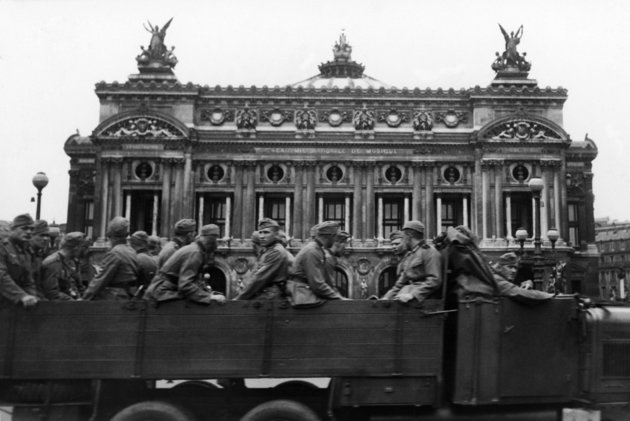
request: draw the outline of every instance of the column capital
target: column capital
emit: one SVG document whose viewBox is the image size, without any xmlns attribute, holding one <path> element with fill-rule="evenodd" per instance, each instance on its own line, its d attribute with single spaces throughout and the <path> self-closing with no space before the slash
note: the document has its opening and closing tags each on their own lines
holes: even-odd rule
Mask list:
<svg viewBox="0 0 630 421">
<path fill-rule="evenodd" d="M 482 159 L 481 162 L 481 167 L 486 170 L 489 169 L 503 166 L 504 162 L 504 160 L 498 159 Z"/>
</svg>

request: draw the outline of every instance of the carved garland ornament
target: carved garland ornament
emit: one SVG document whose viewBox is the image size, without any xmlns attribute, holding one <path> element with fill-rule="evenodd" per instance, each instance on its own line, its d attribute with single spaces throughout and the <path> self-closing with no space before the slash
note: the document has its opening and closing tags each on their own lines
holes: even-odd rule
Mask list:
<svg viewBox="0 0 630 421">
<path fill-rule="evenodd" d="M 171 124 L 159 119 L 146 117 L 138 117 L 124 120 L 109 127 L 103 131 L 102 136 L 123 137 L 147 137 L 170 138 L 177 138 L 183 136 L 180 130 Z"/>
<path fill-rule="evenodd" d="M 561 137 L 553 130 L 543 125 L 544 124 L 523 120 L 512 120 L 496 127 L 487 133 L 487 137 L 496 140 L 512 139 L 521 141 L 536 140 L 561 139 Z"/>
</svg>

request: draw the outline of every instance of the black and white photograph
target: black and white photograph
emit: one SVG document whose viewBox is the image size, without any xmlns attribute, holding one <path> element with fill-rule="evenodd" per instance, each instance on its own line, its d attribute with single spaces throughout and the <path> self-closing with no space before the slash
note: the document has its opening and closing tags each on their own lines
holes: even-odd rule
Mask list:
<svg viewBox="0 0 630 421">
<path fill-rule="evenodd" d="M 630 94 L 630 3 L 622 1 L 374 0 L 209 0 L 0 0 L 0 195 L 0 421 L 629 421 L 630 417 L 630 199 L 629 142 L 623 141 Z"/>
</svg>

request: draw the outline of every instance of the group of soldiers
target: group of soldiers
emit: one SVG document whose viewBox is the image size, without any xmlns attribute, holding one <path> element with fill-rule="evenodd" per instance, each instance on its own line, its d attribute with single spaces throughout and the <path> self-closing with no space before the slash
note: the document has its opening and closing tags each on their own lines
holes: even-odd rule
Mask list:
<svg viewBox="0 0 630 421">
<path fill-rule="evenodd" d="M 144 231 L 129 232 L 130 222 L 121 216 L 113 218 L 106 229 L 111 245 L 96 271 L 88 256 L 89 243 L 82 232 L 70 232 L 63 237 L 58 250 L 51 250 L 50 232 L 45 221 L 35 221 L 27 214 L 16 216 L 11 224 L 9 233 L 0 243 L 0 307 L 4 301 L 31 307 L 41 300 L 115 300 L 146 299 L 158 303 L 173 300 L 183 299 L 202 304 L 225 301 L 225 296 L 211 289 L 206 281 L 208 268 L 214 265 L 214 254 L 217 248 L 220 228 L 213 224 L 203 225 L 197 233 L 197 222 L 191 219 L 183 219 L 174 224 L 174 238 L 161 247 L 159 238 L 150 236 Z M 426 299 L 440 294 L 447 268 L 453 276 L 454 288 L 460 296 L 481 295 L 500 295 L 545 301 L 552 295 L 530 290 L 513 285 L 518 259 L 514 253 L 505 253 L 494 266 L 490 266 L 477 248 L 474 236 L 467 227 L 450 228 L 445 235 L 452 246 L 451 259 L 445 259 L 443 253 L 425 239 L 424 224 L 413 220 L 405 223 L 402 230 L 390 234 L 392 250 L 399 257 L 396 284 L 379 299 L 421 303 Z M 287 248 L 287 237 L 274 219 L 262 218 L 251 238 L 257 260 L 250 276 L 234 300 L 271 300 L 288 299 L 294 306 L 304 302 L 320 303 L 330 300 L 347 300 L 334 285 L 337 259 L 343 255 L 352 237 L 336 222 L 326 221 L 311 228 L 311 240 L 294 256 Z"/>
</svg>

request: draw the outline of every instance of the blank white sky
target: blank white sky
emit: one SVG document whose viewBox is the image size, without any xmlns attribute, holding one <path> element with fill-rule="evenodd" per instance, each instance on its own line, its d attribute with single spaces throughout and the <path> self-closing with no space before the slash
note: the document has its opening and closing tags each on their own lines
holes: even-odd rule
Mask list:
<svg viewBox="0 0 630 421">
<path fill-rule="evenodd" d="M 519 48 L 533 64 L 530 75 L 542 87 L 566 87 L 570 93 L 564 109 L 564 127 L 575 140 L 582 140 L 586 132 L 597 144 L 600 153 L 594 164 L 595 216 L 630 220 L 630 196 L 626 192 L 630 176 L 626 168 L 629 149 L 623 135 L 629 116 L 630 85 L 627 80 L 630 68 L 630 2 L 579 0 L 564 1 L 452 0 L 329 1 L 261 0 L 192 1 L 0 0 L 0 219 L 9 220 L 23 211 L 35 215 L 35 205 L 29 199 L 37 193 L 30 180 L 37 171 L 46 171 L 51 183 L 43 190 L 42 218 L 60 223 L 66 221 L 69 159 L 62 150 L 65 140 L 78 129 L 85 136 L 97 126 L 99 108 L 93 85 L 101 80 L 125 82 L 130 74 L 137 72 L 135 58 L 151 37 L 141 26 L 147 19 L 160 26 L 174 16 L 166 37 L 166 46 L 174 46 L 179 62 L 175 70 L 178 80 L 204 85 L 287 85 L 318 74 L 317 65 L 332 58 L 331 48 L 343 28 L 353 48 L 353 59 L 365 65 L 367 74 L 395 87 L 465 88 L 488 85 L 495 75 L 490 66 L 497 51 L 502 52 L 505 44 L 497 23 L 512 31 L 524 24 L 524 33 Z"/>
</svg>

